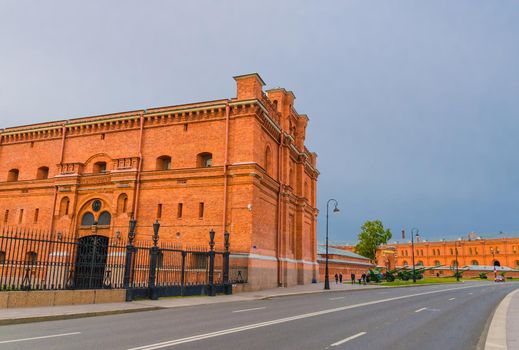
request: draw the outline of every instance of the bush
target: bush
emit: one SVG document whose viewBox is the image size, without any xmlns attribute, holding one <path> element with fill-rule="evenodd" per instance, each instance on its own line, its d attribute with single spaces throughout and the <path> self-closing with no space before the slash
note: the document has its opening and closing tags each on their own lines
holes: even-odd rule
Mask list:
<svg viewBox="0 0 519 350">
<path fill-rule="evenodd" d="M 479 274 L 479 278 L 482 279 L 486 279 L 488 278 L 486 273 L 482 272 Z"/>
</svg>

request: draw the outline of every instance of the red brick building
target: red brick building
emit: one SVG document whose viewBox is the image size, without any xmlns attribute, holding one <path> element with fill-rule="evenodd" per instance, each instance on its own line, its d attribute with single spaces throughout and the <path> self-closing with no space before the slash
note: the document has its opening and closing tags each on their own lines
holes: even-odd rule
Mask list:
<svg viewBox="0 0 519 350">
<path fill-rule="evenodd" d="M 342 273 L 344 282 L 346 280 L 351 281 L 351 275 L 353 272 L 356 276 L 356 279 L 361 278 L 362 274 L 367 273 L 369 269 L 376 267 L 376 265 L 370 262 L 369 258 L 357 254 L 347 246 L 342 246 L 338 247 L 329 247 L 328 252 L 329 277 L 331 282 L 336 274 Z M 325 275 L 326 249 L 325 245 L 318 245 L 318 259 L 320 275 L 320 280 L 323 281 Z"/>
<path fill-rule="evenodd" d="M 294 93 L 281 88 L 263 91 L 264 82 L 257 73 L 235 77 L 238 92 L 235 98 L 72 119 L 3 129 L 0 134 L 0 212 L 3 225 L 45 229 L 51 232 L 64 232 L 78 239 L 92 234 L 92 223 L 97 222 L 97 234 L 113 239 L 127 236 L 129 219 L 133 216 L 137 219 L 137 239 L 146 239 L 152 234 L 151 225 L 157 218 L 161 223 L 160 239 L 186 244 L 207 244 L 209 229 L 217 231 L 216 242 L 222 244 L 224 231 L 230 231 L 232 252 L 231 263 L 245 267 L 250 289 L 255 289 L 307 283 L 317 277 L 316 234 L 316 185 L 317 181 L 316 156 L 305 147 L 305 140 L 308 118 L 294 109 Z"/>
</svg>

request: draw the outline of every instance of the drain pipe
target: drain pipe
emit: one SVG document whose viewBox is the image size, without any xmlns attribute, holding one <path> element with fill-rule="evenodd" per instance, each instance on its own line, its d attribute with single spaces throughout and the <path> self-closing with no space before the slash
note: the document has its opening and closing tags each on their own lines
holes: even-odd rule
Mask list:
<svg viewBox="0 0 519 350">
<path fill-rule="evenodd" d="M 282 153 L 283 135 L 283 131 L 281 130 L 279 143 L 278 148 L 278 181 L 279 185 L 278 194 L 278 199 L 277 232 L 277 247 L 276 251 L 277 265 L 277 274 L 278 286 L 282 286 L 282 273 L 281 254 L 280 250 L 281 250 L 281 204 L 282 189 L 283 187 L 282 174 Z"/>
<path fill-rule="evenodd" d="M 227 100 L 225 108 L 226 125 L 225 136 L 224 162 L 223 169 L 224 190 L 223 197 L 224 195 L 223 202 L 223 213 L 222 234 L 226 233 L 227 220 L 226 222 L 227 216 L 227 194 L 228 180 L 227 176 L 228 166 L 228 154 L 229 132 L 230 114 L 230 110 L 229 101 Z"/>
<path fill-rule="evenodd" d="M 134 201 L 132 211 L 132 218 L 137 220 L 140 189 L 140 183 L 142 168 L 143 158 L 142 154 L 143 134 L 144 119 L 144 115 L 147 111 L 146 109 L 140 113 L 140 122 L 139 141 L 139 145 L 138 152 L 139 162 L 137 172 L 136 185 L 135 190 Z"/>
</svg>

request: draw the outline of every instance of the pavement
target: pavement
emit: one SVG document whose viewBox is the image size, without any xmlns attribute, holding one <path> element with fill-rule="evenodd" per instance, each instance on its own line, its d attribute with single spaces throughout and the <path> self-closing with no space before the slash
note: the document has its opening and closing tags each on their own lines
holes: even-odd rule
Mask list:
<svg viewBox="0 0 519 350">
<path fill-rule="evenodd" d="M 141 300 L 129 302 L 96 304 L 89 304 L 43 307 L 0 309 L 0 325 L 33 322 L 38 322 L 51 320 L 98 316 L 113 314 L 155 310 L 160 309 L 234 302 L 266 299 L 276 297 L 327 292 L 348 291 L 358 291 L 367 290 L 375 288 L 388 288 L 380 285 L 361 285 L 357 284 L 353 285 L 348 283 L 338 284 L 331 282 L 329 291 L 323 290 L 323 284 L 321 283 L 293 286 L 286 288 L 277 288 L 251 292 L 246 292 L 229 295 L 220 295 L 213 297 L 204 296 L 182 297 L 166 297 L 155 301 L 149 300 Z"/>
<path fill-rule="evenodd" d="M 489 328 L 485 344 L 485 350 L 496 350 L 519 349 L 519 289 L 516 289 L 504 297 L 496 309 L 492 318 Z"/>
<path fill-rule="evenodd" d="M 279 297 L 274 293 L 257 293 L 263 297 L 268 294 L 268 298 L 206 304 L 104 316 L 0 326 L 0 349 L 7 350 L 39 349 L 43 350 L 82 349 L 144 350 L 167 349 L 296 349 L 301 350 L 330 349 L 384 349 L 463 350 L 484 348 L 489 321 L 506 296 L 519 288 L 519 283 L 466 282 L 459 284 L 413 286 L 408 288 L 367 288 L 360 292 L 350 292 L 361 288 L 341 286 L 329 293 L 298 289 L 301 294 Z"/>
</svg>

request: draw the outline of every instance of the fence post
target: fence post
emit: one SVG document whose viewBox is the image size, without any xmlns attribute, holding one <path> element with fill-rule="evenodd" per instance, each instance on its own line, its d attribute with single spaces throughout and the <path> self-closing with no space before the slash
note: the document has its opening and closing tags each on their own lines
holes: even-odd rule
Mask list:
<svg viewBox="0 0 519 350">
<path fill-rule="evenodd" d="M 128 242 L 126 249 L 125 267 L 124 274 L 123 286 L 126 290 L 126 301 L 133 301 L 133 290 L 130 286 L 133 264 L 132 265 L 133 260 L 134 248 L 133 241 L 135 237 L 136 220 L 132 217 L 129 223 Z"/>
<path fill-rule="evenodd" d="M 184 294 L 185 278 L 185 264 L 187 253 L 187 251 L 182 251 L 182 257 L 181 276 L 181 296 L 185 295 Z"/>
<path fill-rule="evenodd" d="M 214 246 L 215 244 L 214 239 L 215 233 L 211 228 L 210 233 L 210 242 L 209 240 L 210 250 L 208 254 L 209 256 L 209 276 L 208 295 L 211 296 L 215 296 L 216 292 L 214 284 L 214 269 L 215 257 Z"/>
<path fill-rule="evenodd" d="M 223 276 L 224 294 L 228 295 L 232 294 L 232 286 L 229 282 L 230 257 L 230 253 L 229 249 L 230 245 L 229 240 L 229 232 L 225 232 L 224 235 L 224 248 L 225 248 L 223 256 Z"/>
<path fill-rule="evenodd" d="M 149 292 L 149 296 L 151 300 L 157 300 L 158 296 L 156 287 L 155 283 L 156 277 L 157 261 L 159 248 L 157 246 L 159 238 L 158 233 L 160 224 L 157 219 L 153 226 L 154 233 L 153 238 L 153 246 L 150 251 L 151 256 L 150 257 L 149 284 L 148 282 Z"/>
</svg>

